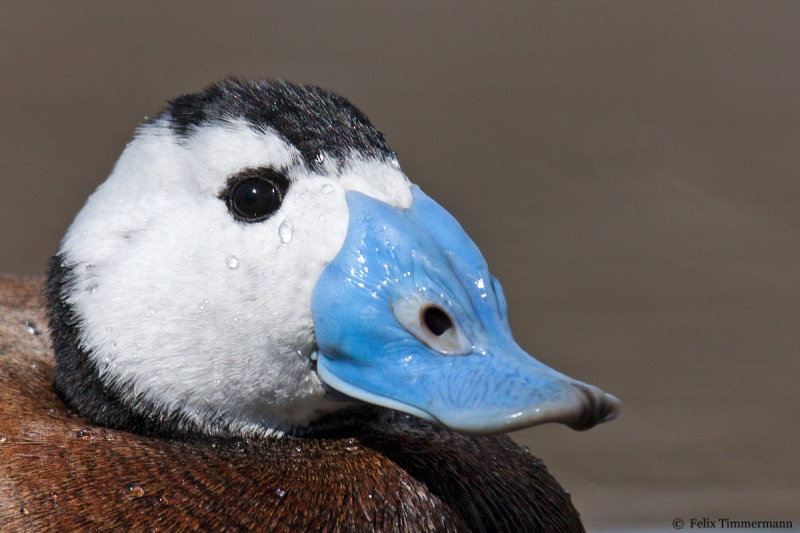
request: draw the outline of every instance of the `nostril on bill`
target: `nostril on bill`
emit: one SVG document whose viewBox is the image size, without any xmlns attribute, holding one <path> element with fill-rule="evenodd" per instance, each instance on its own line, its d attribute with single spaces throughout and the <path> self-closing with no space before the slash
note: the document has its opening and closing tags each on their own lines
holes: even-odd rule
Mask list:
<svg viewBox="0 0 800 533">
<path fill-rule="evenodd" d="M 447 313 L 440 308 L 435 306 L 426 306 L 421 312 L 421 321 L 429 331 L 438 337 L 446 333 L 449 329 L 453 328 L 453 322 Z"/>
</svg>

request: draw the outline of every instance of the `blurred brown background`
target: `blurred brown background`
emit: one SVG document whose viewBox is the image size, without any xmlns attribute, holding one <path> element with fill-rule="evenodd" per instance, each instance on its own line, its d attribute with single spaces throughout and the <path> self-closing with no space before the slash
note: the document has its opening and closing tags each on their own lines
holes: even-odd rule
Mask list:
<svg viewBox="0 0 800 533">
<path fill-rule="evenodd" d="M 800 372 L 800 2 L 536 2 L 487 7 L 473 3 L 344 3 L 80 2 L 2 2 L 0 21 L 0 273 L 39 274 L 83 200 L 105 178 L 138 122 L 176 95 L 197 90 L 226 75 L 284 78 L 337 90 L 358 105 L 387 136 L 408 175 L 450 210 L 473 236 L 506 289 L 518 342 L 550 365 L 620 396 L 625 410 L 617 421 L 580 434 L 561 426 L 541 426 L 514 435 L 547 463 L 572 496 L 590 529 L 642 526 L 669 528 L 674 518 L 698 517 L 800 521 L 800 488 L 798 376 Z"/>
</svg>

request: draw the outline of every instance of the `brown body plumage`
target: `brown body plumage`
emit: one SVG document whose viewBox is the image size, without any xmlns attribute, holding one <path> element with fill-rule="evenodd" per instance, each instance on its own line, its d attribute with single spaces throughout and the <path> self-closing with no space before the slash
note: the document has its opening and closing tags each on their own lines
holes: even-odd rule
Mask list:
<svg viewBox="0 0 800 533">
<path fill-rule="evenodd" d="M 47 334 L 40 280 L 0 279 L 0 529 L 7 531 L 139 530 L 143 531 L 584 531 L 568 496 L 537 459 L 519 448 L 507 436 L 469 437 L 405 416 L 394 424 L 345 429 L 326 438 L 289 438 L 256 441 L 228 440 L 172 441 L 91 425 L 69 410 L 58 397 L 52 383 L 53 357 Z"/>
</svg>

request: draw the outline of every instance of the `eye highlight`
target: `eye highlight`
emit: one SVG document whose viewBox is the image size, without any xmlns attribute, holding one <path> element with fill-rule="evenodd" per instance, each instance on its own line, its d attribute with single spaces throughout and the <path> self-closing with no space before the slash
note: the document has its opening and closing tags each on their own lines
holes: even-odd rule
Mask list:
<svg viewBox="0 0 800 533">
<path fill-rule="evenodd" d="M 229 178 L 226 189 L 218 196 L 225 201 L 229 211 L 234 218 L 242 222 L 251 223 L 263 221 L 280 208 L 282 202 L 289 185 L 289 182 L 285 175 L 271 168 L 249 168 Z"/>
</svg>

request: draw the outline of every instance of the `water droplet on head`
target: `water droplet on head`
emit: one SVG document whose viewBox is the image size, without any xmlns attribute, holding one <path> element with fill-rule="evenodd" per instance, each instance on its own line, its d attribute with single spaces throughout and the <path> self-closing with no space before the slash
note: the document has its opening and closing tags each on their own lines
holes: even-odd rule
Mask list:
<svg viewBox="0 0 800 533">
<path fill-rule="evenodd" d="M 2 444 L 6 442 L 7 438 L 8 437 L 2 436 L 0 436 L 0 444 Z"/>
<path fill-rule="evenodd" d="M 29 510 L 23 505 L 20 509 L 21 514 L 26 515 L 30 514 L 29 513 Z"/>
<path fill-rule="evenodd" d="M 79 439 L 83 440 L 87 440 L 91 439 L 91 430 L 87 428 L 85 428 L 76 432 L 76 435 Z"/>
<path fill-rule="evenodd" d="M 332 191 L 333 193 L 334 187 L 330 184 L 325 183 L 321 188 L 322 193 L 326 194 L 330 194 Z"/>
<path fill-rule="evenodd" d="M 282 490 L 281 488 L 277 488 L 275 491 L 276 496 L 277 496 L 280 498 L 284 497 L 286 495 L 286 491 Z"/>
<path fill-rule="evenodd" d="M 390 159 L 389 163 L 393 168 L 398 169 L 400 168 L 400 164 L 397 158 L 396 157 L 391 159 Z"/>
<path fill-rule="evenodd" d="M 149 316 L 153 316 L 155 315 L 155 311 L 154 308 L 148 305 L 147 308 L 147 313 Z"/>
<path fill-rule="evenodd" d="M 238 268 L 239 264 L 239 259 L 232 255 L 226 258 L 226 264 L 228 268 L 234 270 Z"/>
<path fill-rule="evenodd" d="M 324 162 L 325 158 L 324 154 L 321 152 L 319 152 L 315 157 L 315 162 L 320 164 Z"/>
<path fill-rule="evenodd" d="M 49 499 L 52 501 L 57 502 L 59 497 L 57 493 L 55 492 L 50 492 L 49 495 Z"/>
<path fill-rule="evenodd" d="M 280 239 L 282 243 L 287 243 L 291 241 L 292 237 L 293 228 L 292 223 L 287 220 L 284 220 L 279 227 L 278 232 Z"/>
</svg>

